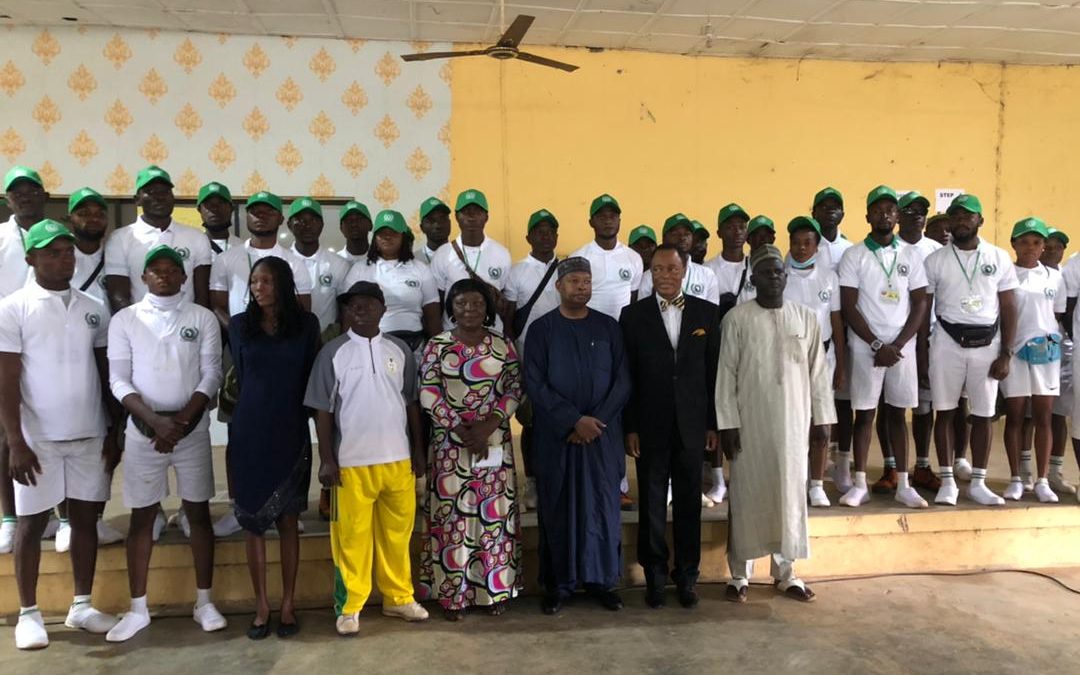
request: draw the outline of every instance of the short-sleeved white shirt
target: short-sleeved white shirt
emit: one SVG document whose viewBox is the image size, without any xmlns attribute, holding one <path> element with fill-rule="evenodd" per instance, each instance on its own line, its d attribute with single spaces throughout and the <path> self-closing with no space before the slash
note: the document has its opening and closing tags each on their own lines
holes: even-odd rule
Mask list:
<svg viewBox="0 0 1080 675">
<path fill-rule="evenodd" d="M 194 300 L 193 275 L 195 268 L 212 265 L 211 249 L 205 233 L 174 221 L 163 231 L 147 223 L 140 216 L 134 223 L 114 231 L 105 244 L 105 275 L 127 277 L 130 282 L 132 302 L 137 302 L 145 296 L 147 288 L 142 279 L 147 252 L 153 247 L 164 244 L 176 249 L 184 260 L 184 268 L 187 278 L 180 290 L 186 299 Z"/>
<path fill-rule="evenodd" d="M 880 247 L 869 238 L 845 251 L 838 269 L 840 287 L 856 288 L 859 292 L 856 307 L 866 321 L 870 329 L 877 338 L 885 342 L 891 342 L 899 335 L 910 314 L 910 292 L 928 286 L 921 254 L 910 246 L 900 246 L 898 237 L 894 236 L 891 245 Z M 849 331 L 853 341 L 858 337 L 853 331 Z"/>
<path fill-rule="evenodd" d="M 718 297 L 730 293 L 735 294 L 737 298 L 737 304 L 756 298 L 756 289 L 751 282 L 748 255 L 738 262 L 732 262 L 724 259 L 721 254 L 717 256 L 706 262 L 705 266 L 713 272 L 717 280 L 718 288 Z"/>
<path fill-rule="evenodd" d="M 605 250 L 593 241 L 573 253 L 572 257 L 584 257 L 591 263 L 592 295 L 588 307 L 619 320 L 623 308 L 630 303 L 632 292 L 639 291 L 644 270 L 642 259 L 636 251 L 618 241 L 612 250 Z"/>
<path fill-rule="evenodd" d="M 469 265 L 481 279 L 485 280 L 501 292 L 508 283 L 512 261 L 509 251 L 501 244 L 487 236 L 479 247 L 464 246 L 459 235 L 456 241 Z M 439 248 L 432 260 L 430 268 L 438 290 L 446 293 L 454 283 L 469 277 L 468 271 L 450 243 Z M 453 325 L 444 311 L 444 328 L 451 329 Z M 502 330 L 501 318 L 496 318 L 495 330 Z"/>
<path fill-rule="evenodd" d="M 341 258 L 351 266 L 359 262 L 366 260 L 366 253 L 364 254 L 355 255 L 348 252 L 347 248 L 342 248 L 336 252 L 336 255 Z"/>
<path fill-rule="evenodd" d="M 819 323 L 823 343 L 833 337 L 831 313 L 841 311 L 839 278 L 837 274 L 829 270 L 827 266 L 816 265 L 809 269 L 797 269 L 788 264 L 787 269 L 787 281 L 784 293 L 784 299 L 798 303 L 815 312 Z"/>
<path fill-rule="evenodd" d="M 1011 348 L 1017 350 L 1023 346 L 1026 341 L 1036 337 L 1044 337 L 1060 330 L 1055 314 L 1064 313 L 1066 308 L 1066 292 L 1065 283 L 1060 271 L 1048 268 L 1040 262 L 1033 268 L 1014 267 L 1019 285 L 1015 291 L 1017 303 L 1017 325 L 1014 342 Z"/>
<path fill-rule="evenodd" d="M 901 246 L 910 246 L 920 253 L 925 267 L 925 259 L 931 254 L 942 248 L 942 245 L 936 241 L 923 235 L 918 241 L 913 244 L 907 242 L 901 238 L 899 241 Z M 936 313 L 932 304 L 928 308 L 929 321 L 931 328 L 936 324 Z"/>
<path fill-rule="evenodd" d="M 312 281 L 311 310 L 319 319 L 320 329 L 324 330 L 330 325 L 337 322 L 338 318 L 337 296 L 346 290 L 346 278 L 351 268 L 348 262 L 321 246 L 312 257 L 304 257 L 293 245 L 291 252 L 303 262 Z"/>
<path fill-rule="evenodd" d="M 1080 295 L 1080 255 L 1073 254 L 1059 267 L 1066 285 L 1067 297 L 1071 298 Z"/>
<path fill-rule="evenodd" d="M 403 331 L 418 332 L 423 330 L 423 307 L 430 304 L 438 304 L 439 297 L 434 278 L 428 266 L 415 259 L 404 261 L 379 259 L 372 265 L 365 258 L 354 264 L 347 276 L 344 286 L 345 291 L 358 281 L 369 281 L 378 284 L 386 301 L 386 310 L 379 327 L 381 332 Z"/>
<path fill-rule="evenodd" d="M 556 264 L 557 257 L 546 264 L 530 255 L 513 265 L 510 274 L 510 282 L 504 290 L 504 295 L 507 300 L 515 303 L 515 307 L 519 310 L 528 302 L 546 274 L 550 266 Z M 560 297 L 555 286 L 556 274 L 552 274 L 547 284 L 531 308 L 521 335 L 517 336 L 516 344 L 520 357 L 523 353 L 528 329 L 535 320 L 558 307 L 560 303 Z"/>
<path fill-rule="evenodd" d="M 272 248 L 266 249 L 252 248 L 248 239 L 243 245 L 232 248 L 218 256 L 212 266 L 209 285 L 211 291 L 227 292 L 229 296 L 229 312 L 231 317 L 245 311 L 249 298 L 249 290 L 248 285 L 251 269 L 259 259 L 270 256 L 276 256 L 286 261 L 293 272 L 297 295 L 310 295 L 312 291 L 312 279 L 303 260 L 277 243 Z"/>
<path fill-rule="evenodd" d="M 854 244 L 838 232 L 835 241 L 831 242 L 823 237 L 819 245 L 819 260 L 818 264 L 827 265 L 834 271 L 837 271 L 840 263 L 845 252 L 853 246 Z"/>
<path fill-rule="evenodd" d="M 230 232 L 224 240 L 215 239 L 211 239 L 207 236 L 211 251 L 211 262 L 230 249 L 234 247 L 243 245 L 243 240 Z M 218 251 L 214 250 L 215 245 L 222 250 Z"/>
<path fill-rule="evenodd" d="M 703 265 L 690 261 L 683 279 L 682 290 L 683 294 L 705 300 L 715 304 L 719 303 L 720 290 L 716 276 L 711 269 Z M 651 270 L 646 270 L 643 274 L 642 280 L 639 290 L 639 298 L 652 294 L 654 290 L 652 280 Z"/>
<path fill-rule="evenodd" d="M 106 274 L 104 268 L 98 269 L 98 265 L 104 261 L 104 246 L 99 247 L 93 254 L 85 254 L 76 246 L 74 250 L 76 264 L 74 275 L 70 283 L 72 288 L 81 290 L 97 269 L 97 275 L 82 292 L 105 305 L 107 297 L 105 289 L 105 280 Z"/>
<path fill-rule="evenodd" d="M 993 324 L 999 317 L 999 293 L 1017 288 L 1019 284 L 1013 263 L 1008 254 L 1001 248 L 980 240 L 976 248 L 968 251 L 958 249 L 951 243 L 926 258 L 925 263 L 928 285 L 927 292 L 933 294 L 935 315 L 951 323 L 981 325 Z M 975 298 L 979 301 L 974 304 L 968 298 Z"/>
<path fill-rule="evenodd" d="M 417 260 L 429 265 L 431 264 L 437 251 L 432 249 L 427 246 L 426 242 L 422 243 L 418 243 L 413 249 L 414 258 Z"/>
<path fill-rule="evenodd" d="M 8 220 L 0 225 L 0 298 L 6 297 L 23 287 L 31 277 L 30 269 L 25 260 L 26 255 L 23 240 L 25 233 L 18 225 L 13 215 Z"/>
<path fill-rule="evenodd" d="M 0 301 L 0 352 L 21 354 L 21 414 L 22 432 L 28 441 L 65 441 L 105 436 L 107 426 L 100 379 L 93 349 L 106 347 L 109 315 L 100 303 L 75 289 L 70 289 L 70 298 L 66 306 L 63 297 L 66 293 L 48 291 L 32 281 Z"/>
</svg>

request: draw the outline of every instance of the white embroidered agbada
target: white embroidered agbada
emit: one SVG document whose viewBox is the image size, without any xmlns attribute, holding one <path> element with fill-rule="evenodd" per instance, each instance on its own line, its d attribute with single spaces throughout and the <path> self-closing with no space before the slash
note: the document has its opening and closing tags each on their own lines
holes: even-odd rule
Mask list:
<svg viewBox="0 0 1080 675">
<path fill-rule="evenodd" d="M 808 470 L 808 434 L 811 424 L 834 424 L 836 420 L 829 370 L 816 314 L 798 303 L 786 302 L 778 309 L 766 309 L 753 300 L 734 307 L 722 321 L 720 358 L 716 389 L 717 428 L 740 430 L 741 451 L 730 464 L 729 547 L 738 559 L 751 560 L 778 552 L 789 561 L 808 557 L 806 481 Z"/>
</svg>

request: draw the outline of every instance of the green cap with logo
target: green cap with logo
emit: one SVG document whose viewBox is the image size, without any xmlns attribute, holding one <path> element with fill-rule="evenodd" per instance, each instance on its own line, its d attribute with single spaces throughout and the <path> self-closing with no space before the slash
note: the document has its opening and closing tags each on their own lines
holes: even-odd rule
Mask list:
<svg viewBox="0 0 1080 675">
<path fill-rule="evenodd" d="M 930 203 L 928 198 L 927 198 L 917 191 L 910 191 L 900 196 L 898 202 L 898 208 L 903 209 L 912 204 L 918 202 L 922 203 L 928 210 L 930 207 Z"/>
<path fill-rule="evenodd" d="M 355 200 L 350 200 L 344 205 L 339 213 L 339 219 L 343 219 L 351 213 L 355 213 L 363 215 L 370 221 L 372 220 L 370 212 L 367 206 L 364 204 Z"/>
<path fill-rule="evenodd" d="M 717 220 L 718 225 L 722 225 L 724 222 L 732 217 L 738 215 L 749 221 L 751 216 L 741 206 L 736 203 L 730 203 L 720 209 Z"/>
<path fill-rule="evenodd" d="M 477 205 L 485 211 L 489 211 L 488 202 L 483 192 L 475 189 L 469 189 L 460 193 L 457 198 L 455 206 L 455 212 L 460 211 L 464 208 L 470 205 Z"/>
<path fill-rule="evenodd" d="M 533 228 L 542 223 L 548 223 L 554 228 L 558 228 L 559 224 L 556 218 L 551 212 L 546 209 L 540 209 L 530 215 L 527 226 L 527 232 L 531 232 Z"/>
<path fill-rule="evenodd" d="M 420 221 L 424 219 L 435 210 L 443 209 L 448 215 L 450 212 L 450 207 L 437 197 L 432 196 L 423 201 L 420 207 L 419 213 Z"/>
<path fill-rule="evenodd" d="M 272 193 L 265 191 L 260 191 L 250 196 L 246 203 L 246 208 L 249 209 L 258 204 L 264 204 L 273 208 L 279 212 L 283 211 L 282 201 L 280 197 Z"/>
<path fill-rule="evenodd" d="M 75 240 L 74 236 L 63 224 L 51 219 L 44 219 L 31 227 L 24 236 L 24 248 L 27 253 L 34 250 L 44 248 L 56 239 L 61 238 Z"/>
<path fill-rule="evenodd" d="M 291 218 L 304 212 L 309 211 L 322 218 L 322 211 L 321 204 L 310 197 L 306 196 L 296 199 L 291 203 L 289 208 L 288 217 Z"/>
<path fill-rule="evenodd" d="M 809 229 L 821 236 L 821 230 L 820 225 L 814 218 L 806 216 L 797 216 L 790 221 L 787 227 L 788 233 L 793 233 L 801 229 Z"/>
<path fill-rule="evenodd" d="M 693 227 L 689 218 L 682 213 L 675 213 L 666 219 L 662 227 L 662 234 L 668 233 L 669 231 L 678 227 L 687 227 L 692 233 Z"/>
<path fill-rule="evenodd" d="M 706 227 L 703 224 L 696 220 L 692 220 L 691 223 L 693 232 L 695 235 L 699 234 L 703 234 L 705 239 L 710 238 L 710 233 Z"/>
<path fill-rule="evenodd" d="M 946 212 L 948 215 L 958 209 L 962 209 L 972 213 L 981 215 L 983 212 L 981 202 L 976 196 L 968 194 L 961 194 L 953 199 Z"/>
<path fill-rule="evenodd" d="M 374 222 L 372 232 L 376 233 L 383 229 L 390 229 L 403 235 L 412 234 L 408 226 L 403 215 L 399 212 L 395 210 L 384 210 L 379 212 Z"/>
<path fill-rule="evenodd" d="M 144 271 L 154 261 L 158 259 L 166 259 L 171 261 L 183 270 L 184 265 L 184 261 L 183 257 L 176 249 L 164 244 L 160 244 L 150 249 L 147 253 L 144 259 Z"/>
<path fill-rule="evenodd" d="M 634 228 L 629 234 L 628 243 L 631 246 L 639 240 L 643 238 L 651 240 L 654 244 L 658 243 L 655 231 L 649 226 L 643 224 Z"/>
<path fill-rule="evenodd" d="M 1014 226 L 1009 240 L 1014 240 L 1026 234 L 1037 234 L 1045 239 L 1050 235 L 1048 227 L 1042 219 L 1035 217 L 1028 217 L 1018 221 Z"/>
<path fill-rule="evenodd" d="M 766 228 L 775 232 L 775 225 L 772 219 L 763 215 L 758 215 L 751 219 L 748 224 L 747 231 L 748 235 L 761 228 Z"/>
<path fill-rule="evenodd" d="M 196 206 L 198 206 L 211 196 L 216 196 L 230 202 L 232 201 L 232 197 L 228 188 L 224 185 L 218 182 L 211 182 L 202 186 L 199 190 L 196 202 Z"/>
<path fill-rule="evenodd" d="M 163 169 L 155 165 L 149 165 L 138 172 L 136 177 L 135 192 L 138 192 L 147 185 L 153 182 L 158 181 L 166 183 L 169 187 L 173 187 L 173 183 L 169 174 Z"/>
<path fill-rule="evenodd" d="M 44 187 L 43 182 L 37 171 L 26 166 L 18 165 L 13 167 L 5 174 L 4 181 L 4 192 L 8 191 L 13 183 L 19 180 L 27 180 L 36 184 L 40 187 Z"/>
<path fill-rule="evenodd" d="M 891 187 L 884 185 L 879 185 L 871 190 L 867 196 L 866 204 L 868 208 L 874 203 L 883 199 L 888 199 L 896 203 L 899 201 L 896 193 Z"/>
<path fill-rule="evenodd" d="M 621 207 L 615 198 L 609 194 L 603 193 L 591 201 L 589 212 L 590 218 L 596 215 L 599 210 L 605 207 L 611 207 L 617 212 L 621 214 Z"/>
<path fill-rule="evenodd" d="M 1062 242 L 1063 245 L 1067 247 L 1069 243 L 1069 238 L 1067 234 L 1062 231 L 1052 227 L 1048 227 L 1048 238 L 1055 238 Z"/>
<path fill-rule="evenodd" d="M 830 186 L 831 187 L 826 187 L 816 193 L 814 197 L 812 206 L 815 207 L 823 201 L 829 198 L 835 198 L 843 208 L 843 197 L 840 191 Z"/>
<path fill-rule="evenodd" d="M 83 187 L 70 195 L 68 203 L 68 213 L 70 214 L 84 202 L 90 201 L 100 204 L 103 208 L 107 208 L 106 202 L 101 194 L 89 187 Z"/>
</svg>

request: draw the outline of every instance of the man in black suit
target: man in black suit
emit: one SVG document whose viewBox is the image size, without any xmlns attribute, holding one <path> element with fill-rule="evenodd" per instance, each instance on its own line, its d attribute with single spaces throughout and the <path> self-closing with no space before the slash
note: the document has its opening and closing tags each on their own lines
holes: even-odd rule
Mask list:
<svg viewBox="0 0 1080 675">
<path fill-rule="evenodd" d="M 665 539 L 667 485 L 671 479 L 674 541 L 674 566 L 671 575 L 678 588 L 680 604 L 690 609 L 698 603 L 695 587 L 699 572 L 702 468 L 705 450 L 715 450 L 718 443 L 715 415 L 714 397 L 720 340 L 717 306 L 710 302 L 683 294 L 682 285 L 689 257 L 669 244 L 656 248 L 652 261 L 654 294 L 627 306 L 620 316 L 632 384 L 631 399 L 623 412 L 626 452 L 636 459 L 641 517 L 639 522 L 638 560 L 644 569 L 647 583 L 646 603 L 653 608 L 663 607 L 669 553 Z"/>
</svg>

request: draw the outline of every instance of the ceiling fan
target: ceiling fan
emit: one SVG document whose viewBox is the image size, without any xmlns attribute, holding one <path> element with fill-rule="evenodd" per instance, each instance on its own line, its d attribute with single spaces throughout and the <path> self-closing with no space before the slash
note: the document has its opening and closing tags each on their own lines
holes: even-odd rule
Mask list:
<svg viewBox="0 0 1080 675">
<path fill-rule="evenodd" d="M 569 72 L 576 70 L 578 66 L 561 62 L 518 50 L 518 46 L 536 17 L 525 15 L 518 15 L 510 26 L 502 35 L 496 44 L 485 49 L 449 52 L 434 52 L 418 53 L 402 55 L 403 60 L 407 62 L 460 57 L 485 55 L 500 60 L 516 59 L 540 65 L 559 69 Z"/>
</svg>

